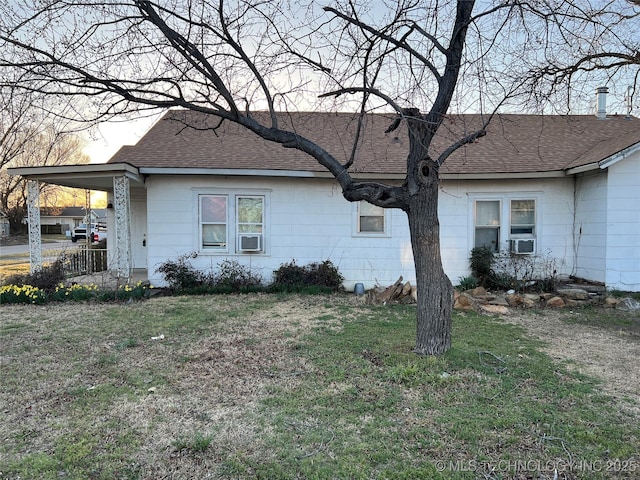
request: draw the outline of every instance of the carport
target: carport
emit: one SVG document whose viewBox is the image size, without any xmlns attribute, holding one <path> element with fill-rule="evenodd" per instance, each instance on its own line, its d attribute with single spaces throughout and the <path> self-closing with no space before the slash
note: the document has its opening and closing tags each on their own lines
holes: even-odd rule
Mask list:
<svg viewBox="0 0 640 480">
<path fill-rule="evenodd" d="M 114 164 L 98 164 L 11 168 L 7 170 L 10 175 L 20 175 L 27 181 L 28 193 L 28 210 L 30 265 L 31 273 L 43 268 L 40 222 L 40 183 L 46 183 L 68 187 L 106 192 L 108 200 L 107 211 L 107 227 L 109 234 L 107 245 L 107 266 L 110 273 L 122 281 L 129 280 L 133 274 L 131 234 L 131 195 L 145 196 L 144 179 L 136 167 L 127 163 L 116 163 Z"/>
</svg>

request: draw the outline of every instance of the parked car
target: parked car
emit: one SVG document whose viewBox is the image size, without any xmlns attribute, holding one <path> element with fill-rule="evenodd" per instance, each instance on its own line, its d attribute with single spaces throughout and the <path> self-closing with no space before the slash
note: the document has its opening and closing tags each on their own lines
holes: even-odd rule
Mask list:
<svg viewBox="0 0 640 480">
<path fill-rule="evenodd" d="M 79 239 L 82 240 L 86 240 L 88 235 L 92 242 L 95 243 L 107 238 L 106 226 L 96 223 L 92 223 L 89 228 L 89 232 L 87 234 L 87 224 L 80 224 L 72 230 L 71 238 L 72 242 L 76 243 Z"/>
</svg>

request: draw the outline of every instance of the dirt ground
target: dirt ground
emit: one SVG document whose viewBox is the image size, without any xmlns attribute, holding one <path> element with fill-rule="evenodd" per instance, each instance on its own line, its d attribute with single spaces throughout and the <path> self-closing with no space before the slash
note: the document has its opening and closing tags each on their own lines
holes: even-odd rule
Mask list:
<svg viewBox="0 0 640 480">
<path fill-rule="evenodd" d="M 628 328 L 609 329 L 564 321 L 561 319 L 580 314 L 580 312 L 546 310 L 540 314 L 532 314 L 532 312 L 514 312 L 502 318 L 508 322 L 522 326 L 533 336 L 545 343 L 544 349 L 551 357 L 567 363 L 569 367 L 583 373 L 602 380 L 601 388 L 608 394 L 620 400 L 632 412 L 640 415 L 640 330 L 640 321 L 636 320 Z"/>
</svg>

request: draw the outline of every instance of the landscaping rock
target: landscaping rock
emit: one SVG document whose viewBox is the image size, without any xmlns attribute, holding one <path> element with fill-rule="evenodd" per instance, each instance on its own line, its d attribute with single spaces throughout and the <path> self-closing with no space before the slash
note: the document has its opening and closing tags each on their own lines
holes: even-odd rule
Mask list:
<svg viewBox="0 0 640 480">
<path fill-rule="evenodd" d="M 506 296 L 506 300 L 509 305 L 513 307 L 520 306 L 524 303 L 524 297 L 518 294 L 513 293 L 515 294 L 509 294 Z"/>
<path fill-rule="evenodd" d="M 468 311 L 475 310 L 468 296 L 464 294 L 453 295 L 455 296 L 454 305 L 454 309 Z"/>
<path fill-rule="evenodd" d="M 509 310 L 506 306 L 500 305 L 490 304 L 480 305 L 481 313 L 490 314 L 506 315 L 509 314 Z"/>
<path fill-rule="evenodd" d="M 554 296 L 546 301 L 546 305 L 550 307 L 557 308 L 564 308 L 565 306 L 565 302 L 562 298 L 558 296 Z"/>
<path fill-rule="evenodd" d="M 617 298 L 611 297 L 607 297 L 605 300 L 605 306 L 609 307 L 614 308 L 616 307 L 619 301 Z"/>
<path fill-rule="evenodd" d="M 557 294 L 568 299 L 575 300 L 589 300 L 589 292 L 583 289 L 573 288 L 563 288 L 557 290 Z"/>
<path fill-rule="evenodd" d="M 626 297 L 619 300 L 615 308 L 619 310 L 624 311 L 634 312 L 640 310 L 640 302 L 630 297 Z"/>
<path fill-rule="evenodd" d="M 536 303 L 540 301 L 540 295 L 538 294 L 534 294 L 526 293 L 528 294 L 524 294 L 524 299 L 535 304 Z"/>
<path fill-rule="evenodd" d="M 506 298 L 499 296 L 492 297 L 488 298 L 487 299 L 489 304 L 507 307 L 509 306 L 509 304 Z"/>
<path fill-rule="evenodd" d="M 474 297 L 478 298 L 482 298 L 486 297 L 488 292 L 487 292 L 485 288 L 481 286 L 480 286 L 465 292 L 468 294 Z"/>
</svg>

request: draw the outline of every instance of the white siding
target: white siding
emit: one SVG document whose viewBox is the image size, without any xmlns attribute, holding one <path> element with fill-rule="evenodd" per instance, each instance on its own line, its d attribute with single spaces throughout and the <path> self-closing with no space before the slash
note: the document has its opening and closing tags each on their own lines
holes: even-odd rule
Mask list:
<svg viewBox="0 0 640 480">
<path fill-rule="evenodd" d="M 196 192 L 205 192 L 209 189 L 236 189 L 246 193 L 253 189 L 269 191 L 269 215 L 266 219 L 265 254 L 235 254 L 231 248 L 229 253 L 201 253 L 191 261 L 195 268 L 207 271 L 226 259 L 234 259 L 261 273 L 266 280 L 271 279 L 273 270 L 293 260 L 300 265 L 330 259 L 347 279 L 346 286 L 350 289 L 356 281 L 372 286 L 377 281 L 382 284 L 394 282 L 400 274 L 408 280 L 414 280 L 413 266 L 405 214 L 399 211 L 392 212 L 389 227 L 393 229 L 391 236 L 374 238 L 352 235 L 353 205 L 344 199 L 331 181 L 314 179 L 264 179 L 196 177 L 155 177 L 148 179 L 148 273 L 152 284 L 161 285 L 163 280 L 155 271 L 162 262 L 198 250 L 198 224 Z"/>
<path fill-rule="evenodd" d="M 501 245 L 505 244 L 509 239 L 508 224 L 509 198 L 531 198 L 536 200 L 536 252 L 540 260 L 554 260 L 557 274 L 570 274 L 574 266 L 572 227 L 573 217 L 573 180 L 566 178 L 547 179 L 530 180 L 474 181 L 444 182 L 439 201 L 443 262 L 447 273 L 455 285 L 461 277 L 469 275 L 469 256 L 474 244 L 474 200 L 493 199 L 501 199 L 503 213 L 501 233 Z"/>
<path fill-rule="evenodd" d="M 607 215 L 605 232 L 607 236 L 606 251 L 606 284 L 608 288 L 630 291 L 640 291 L 640 152 L 636 152 L 634 156 L 620 161 L 610 166 L 608 170 L 607 197 Z"/>
<path fill-rule="evenodd" d="M 355 235 L 353 228 L 355 205 L 344 200 L 334 181 L 321 179 L 259 178 L 188 176 L 152 176 L 147 181 L 148 202 L 147 225 L 148 274 L 153 284 L 162 285 L 162 278 L 155 271 L 162 262 L 198 250 L 198 231 L 197 192 L 206 192 L 208 188 L 249 191 L 253 189 L 269 191 L 264 254 L 202 253 L 191 262 L 200 270 L 212 269 L 224 259 L 234 259 L 261 273 L 266 280 L 270 279 L 274 269 L 293 260 L 300 265 L 330 259 L 346 278 L 345 287 L 350 288 L 359 281 L 370 287 L 376 284 L 386 285 L 395 281 L 400 275 L 414 284 L 413 258 L 406 216 L 402 211 L 392 209 L 387 217 L 391 235 L 376 237 Z M 557 257 L 559 273 L 569 273 L 573 268 L 573 179 L 550 179 L 525 181 L 444 181 L 439 201 L 442 253 L 445 270 L 455 285 L 461 277 L 469 274 L 469 257 L 473 242 L 473 209 L 471 195 L 525 195 L 535 193 L 537 201 L 537 250 L 545 255 Z"/>
<path fill-rule="evenodd" d="M 607 240 L 607 172 L 598 171 L 589 173 L 576 177 L 576 215 L 574 232 L 576 245 L 576 265 L 575 276 L 601 282 L 605 282 L 606 263 L 605 252 Z"/>
</svg>

